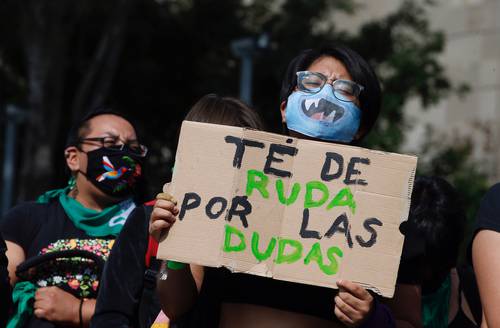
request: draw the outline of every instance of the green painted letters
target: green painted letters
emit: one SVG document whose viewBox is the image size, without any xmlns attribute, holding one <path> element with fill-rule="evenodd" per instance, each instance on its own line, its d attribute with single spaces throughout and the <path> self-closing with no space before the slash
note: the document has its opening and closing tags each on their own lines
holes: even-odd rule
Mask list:
<svg viewBox="0 0 500 328">
<path fill-rule="evenodd" d="M 304 264 L 307 265 L 311 262 L 311 260 L 316 262 L 320 268 L 321 269 L 323 265 L 323 262 L 321 250 L 319 242 L 317 242 L 312 245 L 311 249 L 307 255 L 304 259 Z"/>
<path fill-rule="evenodd" d="M 336 206 L 347 206 L 350 208 L 352 213 L 355 214 L 356 207 L 356 203 L 353 196 L 352 191 L 351 193 L 350 188 L 346 187 L 346 188 L 341 189 L 338 193 L 327 206 L 326 208 L 327 210 L 332 208 Z"/>
<path fill-rule="evenodd" d="M 327 186 L 323 183 L 319 181 L 311 181 L 306 184 L 306 192 L 304 202 L 304 208 L 320 207 L 322 205 L 326 202 L 329 196 L 329 192 Z M 316 201 L 312 199 L 314 189 L 321 191 L 323 195 L 320 200 Z"/>
<path fill-rule="evenodd" d="M 259 262 L 268 259 L 271 255 L 275 247 L 276 243 L 276 238 L 274 237 L 271 238 L 269 243 L 264 253 L 261 253 L 258 248 L 260 236 L 259 236 L 258 232 L 253 232 L 252 237 L 251 246 L 252 252 L 255 257 Z"/>
<path fill-rule="evenodd" d="M 244 234 L 239 230 L 236 228 L 226 224 L 225 227 L 225 236 L 223 250 L 225 252 L 239 252 L 245 250 L 246 246 Z M 231 245 L 231 241 L 232 235 L 236 235 L 240 239 L 240 243 L 237 245 Z"/>
<path fill-rule="evenodd" d="M 248 170 L 247 175 L 246 195 L 251 197 L 253 190 L 253 189 L 257 189 L 260 193 L 264 199 L 270 198 L 269 197 L 269 193 L 267 189 L 267 185 L 269 181 L 268 177 L 262 172 L 257 170 Z M 256 177 L 257 177 L 261 180 L 256 181 Z"/>
<path fill-rule="evenodd" d="M 328 275 L 333 275 L 337 273 L 338 271 L 338 264 L 337 260 L 334 256 L 335 253 L 339 258 L 343 258 L 343 253 L 341 249 L 336 246 L 332 246 L 334 247 L 330 247 L 327 251 L 327 256 L 330 261 L 330 265 L 324 265 L 322 269 L 323 272 Z"/>
<path fill-rule="evenodd" d="M 295 202 L 297 198 L 301 188 L 299 183 L 294 183 L 292 189 L 291 193 L 288 199 L 285 198 L 283 181 L 281 179 L 277 179 L 276 182 L 276 189 L 279 200 L 281 204 L 288 205 L 292 204 Z"/>
<path fill-rule="evenodd" d="M 338 263 L 333 255 L 335 254 L 340 257 L 344 256 L 342 252 L 338 247 L 334 246 L 329 248 L 327 252 L 327 256 L 330 261 L 330 265 L 325 265 L 323 262 L 323 258 L 319 242 L 317 242 L 312 245 L 311 249 L 307 255 L 304 260 L 304 264 L 307 265 L 312 261 L 316 262 L 318 266 L 322 272 L 328 275 L 335 275 L 338 271 Z"/>
<path fill-rule="evenodd" d="M 280 238 L 278 244 L 278 253 L 274 263 L 280 264 L 285 263 L 290 264 L 295 262 L 302 257 L 302 251 L 303 247 L 301 243 L 298 241 L 291 239 Z M 285 255 L 285 249 L 288 244 L 290 246 L 296 249 L 291 253 Z"/>
</svg>

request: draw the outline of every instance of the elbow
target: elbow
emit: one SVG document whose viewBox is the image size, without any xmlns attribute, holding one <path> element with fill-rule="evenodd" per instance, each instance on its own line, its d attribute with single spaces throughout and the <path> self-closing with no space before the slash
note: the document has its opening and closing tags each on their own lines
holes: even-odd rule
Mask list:
<svg viewBox="0 0 500 328">
<path fill-rule="evenodd" d="M 173 322 L 177 321 L 189 312 L 189 309 L 187 308 L 182 309 L 175 306 L 163 306 L 162 304 L 162 310 L 169 320 L 169 321 Z"/>
</svg>

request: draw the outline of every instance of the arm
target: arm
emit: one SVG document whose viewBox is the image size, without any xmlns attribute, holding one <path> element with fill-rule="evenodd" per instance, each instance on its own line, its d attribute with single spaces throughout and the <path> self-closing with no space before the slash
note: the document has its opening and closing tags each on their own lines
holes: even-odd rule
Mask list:
<svg viewBox="0 0 500 328">
<path fill-rule="evenodd" d="M 41 226 L 46 208 L 38 204 L 28 203 L 24 203 L 13 208 L 8 211 L 0 222 L 0 231 L 4 238 L 7 246 L 8 269 L 11 286 L 15 285 L 18 279 L 15 273 L 18 265 L 25 261 L 29 249 Z M 39 214 L 34 216 L 33 212 Z"/>
<path fill-rule="evenodd" d="M 500 233 L 489 230 L 482 230 L 478 232 L 473 241 L 472 254 L 473 258 L 474 270 L 476 275 L 485 317 L 485 321 L 489 327 L 500 327 L 500 316 L 497 315 L 500 313 L 500 284 L 498 284 L 498 278 L 500 275 L 500 254 L 498 250 L 500 247 Z"/>
<path fill-rule="evenodd" d="M 25 253 L 22 247 L 15 243 L 6 240 L 7 250 L 6 254 L 8 259 L 8 269 L 10 280 L 11 285 L 14 286 L 18 279 L 16 275 L 16 270 L 17 266 L 25 260 Z"/>
<path fill-rule="evenodd" d="M 396 324 L 391 311 L 386 305 L 382 303 L 375 299 L 374 306 L 372 312 L 366 320 L 362 323 L 360 327 L 365 328 L 374 327 L 395 328 Z M 401 327 L 409 327 L 404 325 Z"/>
<path fill-rule="evenodd" d="M 193 265 L 192 267 L 186 265 L 182 268 L 166 268 L 166 279 L 159 278 L 157 285 L 157 290 L 163 312 L 172 320 L 175 320 L 190 310 L 196 302 L 203 277 L 203 267 Z M 149 229 L 150 234 L 157 240 L 175 223 L 176 217 L 179 211 L 174 200 L 169 196 L 165 194 L 160 194 L 151 215 Z"/>
<path fill-rule="evenodd" d="M 162 309 L 169 319 L 173 320 L 173 321 L 189 311 L 194 305 L 198 297 L 199 290 L 198 286 L 201 286 L 201 281 L 203 280 L 204 270 L 202 266 L 192 265 L 187 265 L 183 268 L 178 270 L 166 269 L 167 275 L 167 279 L 165 280 L 159 279 L 157 285 L 157 291 Z"/>
<path fill-rule="evenodd" d="M 396 322 L 396 327 L 401 328 L 422 327 L 421 316 L 421 289 L 419 285 L 407 284 L 396 284 L 395 294 L 393 298 L 384 300 L 384 303 L 388 305 L 394 315 Z"/>
<path fill-rule="evenodd" d="M 60 323 L 65 325 L 69 325 L 73 327 L 80 327 L 80 300 L 71 294 L 57 287 L 50 287 L 40 288 L 35 292 L 34 315 L 38 318 L 47 320 L 51 322 Z M 89 327 L 90 321 L 94 313 L 95 307 L 95 300 L 91 299 L 83 301 L 82 308 L 82 327 Z"/>
<path fill-rule="evenodd" d="M 137 207 L 130 215 L 114 244 L 109 257 L 107 261 L 99 283 L 99 293 L 96 302 L 95 314 L 92 319 L 92 327 L 129 327 L 135 325 L 144 284 L 144 274 L 146 269 L 145 260 L 145 255 L 147 251 L 148 231 L 148 218 L 145 217 L 145 212 L 143 207 Z"/>
<path fill-rule="evenodd" d="M 487 325 L 486 320 L 484 312 L 482 314 L 482 320 L 480 328 L 488 328 L 488 323 Z"/>
<path fill-rule="evenodd" d="M 334 298 L 335 305 L 334 312 L 338 319 L 343 322 L 347 327 L 394 327 L 394 320 L 390 311 L 385 305 L 375 301 L 371 294 L 359 284 L 344 280 L 336 282 L 339 288 L 339 294 Z"/>
<path fill-rule="evenodd" d="M 79 306 L 80 300 L 68 293 L 57 287 L 47 287 L 38 289 L 35 295 L 34 309 L 34 313 L 36 317 L 45 319 L 49 321 L 66 323 L 78 327 L 80 322 L 79 311 Z M 9 260 L 8 268 L 11 284 L 14 285 L 18 280 L 15 274 L 17 266 L 24 261 L 25 257 L 22 247 L 12 242 L 6 241 L 7 247 L 7 256 Z M 87 300 L 82 308 L 82 317 L 84 326 L 87 327 L 94 312 L 95 300 Z M 66 306 L 61 306 L 62 303 Z"/>
</svg>

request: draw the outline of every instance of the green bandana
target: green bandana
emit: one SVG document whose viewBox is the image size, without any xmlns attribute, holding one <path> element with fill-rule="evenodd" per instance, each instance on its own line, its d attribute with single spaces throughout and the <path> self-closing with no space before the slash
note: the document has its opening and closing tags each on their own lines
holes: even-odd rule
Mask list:
<svg viewBox="0 0 500 328">
<path fill-rule="evenodd" d="M 36 289 L 35 285 L 33 283 L 24 281 L 26 282 L 19 282 L 16 284 L 12 293 L 13 302 L 15 307 L 15 310 L 13 315 L 7 324 L 7 328 L 12 328 L 23 327 L 26 322 L 33 313 L 33 301 Z"/>
<path fill-rule="evenodd" d="M 72 178 L 66 188 L 58 189 L 49 191 L 37 198 L 37 203 L 47 203 L 53 199 L 58 198 L 65 212 L 76 227 L 84 231 L 89 235 L 95 237 L 102 237 L 112 235 L 117 236 L 121 230 L 127 218 L 136 206 L 132 199 L 127 199 L 115 205 L 108 207 L 101 211 L 86 208 L 76 200 L 68 196 L 69 191 L 73 188 L 74 183 Z"/>
<path fill-rule="evenodd" d="M 449 273 L 447 277 L 444 281 L 440 287 L 434 293 L 422 296 L 422 310 L 423 326 L 426 328 L 444 328 L 448 326 L 449 310 L 449 302 L 451 294 L 451 278 Z"/>
</svg>

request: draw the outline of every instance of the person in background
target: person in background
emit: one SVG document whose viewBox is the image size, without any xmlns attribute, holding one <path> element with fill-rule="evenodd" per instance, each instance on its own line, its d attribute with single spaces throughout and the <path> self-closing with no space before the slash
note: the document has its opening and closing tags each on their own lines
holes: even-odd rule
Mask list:
<svg viewBox="0 0 500 328">
<path fill-rule="evenodd" d="M 156 277 L 153 273 L 150 277 L 146 276 L 158 270 L 158 262 L 149 258 L 148 251 L 152 248 L 148 232 L 150 210 L 137 211 L 129 218 L 114 245 L 102 276 L 100 288 L 97 300 L 95 313 L 90 327 L 150 327 L 160 309 L 159 303 L 154 292 Z M 243 127 L 262 130 L 263 125 L 257 113 L 238 99 L 230 97 L 223 97 L 213 94 L 209 94 L 198 100 L 185 117 L 185 121 L 191 121 Z"/>
<path fill-rule="evenodd" d="M 388 308 L 379 302 L 365 289 L 358 284 L 348 281 L 337 281 L 339 290 L 275 280 L 246 274 L 232 273 L 225 268 L 213 269 L 167 261 L 167 279 L 158 282 L 158 290 L 162 307 L 166 314 L 175 321 L 182 322 L 184 318 L 193 318 L 192 309 L 197 309 L 199 303 L 206 305 L 206 299 L 212 300 L 215 305 L 211 311 L 212 318 L 204 318 L 192 326 L 220 327 L 335 327 L 343 326 L 394 327 L 394 321 Z M 381 94 L 379 83 L 375 74 L 367 62 L 352 49 L 338 45 L 302 51 L 289 65 L 283 81 L 280 97 L 280 112 L 286 132 L 291 136 L 343 144 L 358 144 L 369 131 L 375 122 L 380 110 Z M 179 210 L 171 196 L 166 194 L 165 199 L 158 200 L 151 216 L 150 232 L 156 239 L 173 225 Z"/>
<path fill-rule="evenodd" d="M 94 312 L 96 292 L 99 282 L 98 272 L 83 258 L 74 258 L 63 261 L 54 261 L 37 271 L 40 275 L 29 281 L 20 281 L 16 275 L 16 268 L 26 260 L 60 251 L 79 250 L 93 253 L 102 259 L 106 259 L 116 236 L 131 213 L 139 209 L 145 196 L 140 192 L 142 181 L 142 162 L 147 153 L 147 148 L 140 144 L 134 126 L 125 116 L 112 110 L 100 109 L 88 113 L 71 129 L 64 152 L 67 166 L 71 174 L 71 181 L 68 187 L 47 192 L 35 202 L 27 202 L 19 205 L 7 212 L 0 226 L 0 230 L 6 241 L 10 282 L 14 286 L 13 295 L 18 307 L 7 327 L 57 327 L 62 326 L 87 327 Z"/>
<path fill-rule="evenodd" d="M 401 269 L 409 274 L 413 274 L 421 286 L 421 309 L 422 323 L 425 328 L 440 327 L 452 327 L 471 328 L 480 326 L 482 312 L 474 276 L 470 267 L 457 267 L 460 245 L 464 238 L 464 232 L 466 221 L 465 212 L 461 205 L 461 201 L 458 192 L 445 180 L 438 177 L 427 177 L 423 176 L 416 179 L 413 190 L 409 215 L 406 228 L 412 233 L 412 238 L 405 241 L 405 247 L 414 247 L 418 242 L 423 245 L 422 256 L 411 262 L 402 265 Z"/>
<path fill-rule="evenodd" d="M 489 327 L 500 327 L 500 285 L 497 278 L 500 277 L 500 255 L 498 250 L 500 249 L 500 184 L 495 184 L 486 194 L 483 198 L 477 215 L 475 233 L 472 245 L 472 257 L 474 270 L 476 274 L 484 314 L 483 321 Z"/>
</svg>

